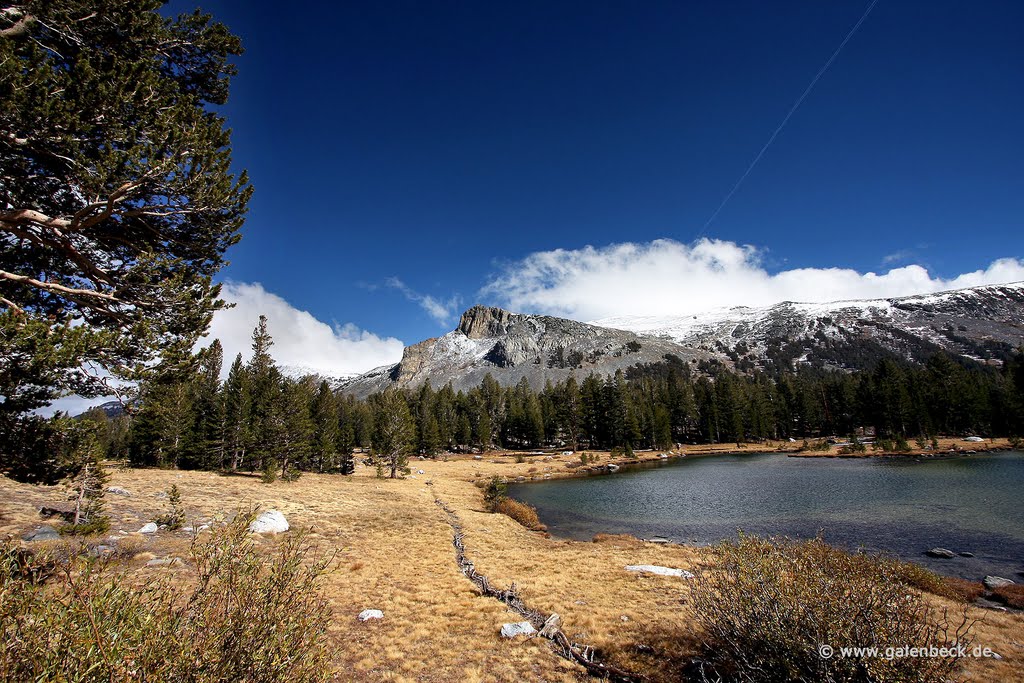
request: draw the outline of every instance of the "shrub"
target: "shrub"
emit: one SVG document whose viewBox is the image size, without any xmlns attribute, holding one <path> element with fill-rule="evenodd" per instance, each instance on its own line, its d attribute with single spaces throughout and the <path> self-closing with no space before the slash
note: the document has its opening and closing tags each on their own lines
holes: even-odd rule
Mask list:
<svg viewBox="0 0 1024 683">
<path fill-rule="evenodd" d="M 1014 609 L 1024 609 L 1024 585 L 1016 584 L 1009 585 L 996 588 L 993 592 L 993 597 L 999 601 Z"/>
<path fill-rule="evenodd" d="M 956 657 L 935 658 L 842 656 L 840 647 L 878 647 L 883 653 L 888 647 L 969 645 L 971 625 L 964 616 L 952 620 L 946 611 L 935 612 L 917 591 L 906 585 L 892 563 L 859 553 L 852 554 L 830 547 L 820 539 L 806 542 L 741 536 L 740 540 L 715 546 L 713 564 L 700 570 L 692 585 L 693 610 L 702 629 L 702 648 L 712 679 L 743 681 L 934 681 L 947 679 L 957 666 Z M 834 657 L 824 657 L 819 649 L 826 644 L 834 649 Z"/>
<path fill-rule="evenodd" d="M 484 488 L 484 500 L 486 509 L 491 512 L 495 512 L 498 502 L 507 498 L 507 484 L 499 476 L 493 476 Z"/>
<path fill-rule="evenodd" d="M 800 449 L 801 451 L 816 452 L 826 452 L 830 450 L 830 446 L 827 440 L 822 439 L 812 442 L 804 441 Z"/>
<path fill-rule="evenodd" d="M 517 453 L 515 457 L 515 462 L 519 464 L 525 463 L 527 461 L 526 460 L 525 456 L 521 453 Z"/>
<path fill-rule="evenodd" d="M 330 560 L 313 557 L 301 534 L 285 539 L 270 559 L 260 553 L 246 532 L 254 514 L 240 514 L 232 524 L 217 531 L 209 542 L 192 544 L 191 557 L 194 570 L 187 590 L 175 589 L 167 578 L 134 586 L 109 563 L 75 558 L 62 564 L 47 585 L 26 580 L 24 552 L 11 545 L 0 550 L 0 633 L 6 646 L 0 653 L 0 680 L 74 680 L 82 683 L 139 680 L 207 683 L 240 680 L 274 683 L 288 681 L 315 682 L 329 679 L 326 635 L 330 611 L 319 590 L 319 579 Z"/>
<path fill-rule="evenodd" d="M 529 505 L 511 498 L 504 497 L 498 500 L 493 511 L 506 515 L 528 529 L 536 531 L 543 531 L 547 528 L 539 519 L 536 509 Z"/>
<path fill-rule="evenodd" d="M 177 530 L 183 526 L 185 519 L 184 510 L 181 501 L 181 495 L 179 490 L 174 483 L 168 491 L 168 502 L 170 509 L 168 512 L 159 516 L 155 520 L 157 524 L 166 526 L 168 529 Z"/>
<path fill-rule="evenodd" d="M 110 526 L 109 518 L 105 514 L 104 491 L 108 477 L 99 460 L 95 459 L 84 464 L 77 474 L 66 483 L 67 496 L 73 503 L 73 508 L 68 517 L 68 522 L 60 527 L 60 533 L 71 535 L 85 535 L 106 532 Z"/>
</svg>

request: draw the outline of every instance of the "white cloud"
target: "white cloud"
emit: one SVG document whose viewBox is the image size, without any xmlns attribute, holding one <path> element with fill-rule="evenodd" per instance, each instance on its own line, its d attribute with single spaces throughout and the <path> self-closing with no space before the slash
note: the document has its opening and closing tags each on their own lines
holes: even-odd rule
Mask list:
<svg viewBox="0 0 1024 683">
<path fill-rule="evenodd" d="M 753 246 L 706 238 L 689 245 L 666 239 L 645 243 L 622 243 L 599 248 L 537 252 L 503 267 L 481 292 L 514 310 L 563 316 L 583 321 L 623 315 L 688 315 L 726 306 L 763 306 L 785 301 L 815 302 L 903 296 L 981 285 L 1024 280 L 1024 262 L 1013 257 L 996 260 L 985 269 L 961 274 L 949 280 L 932 276 L 923 266 L 909 265 L 878 273 L 839 268 L 800 268 L 770 274 L 761 263 L 761 251 Z"/>
<path fill-rule="evenodd" d="M 406 285 L 403 281 L 396 277 L 391 277 L 386 280 L 386 285 L 399 291 L 409 300 L 416 303 L 432 318 L 440 325 L 445 326 L 450 325 L 458 312 L 459 299 L 456 295 L 446 300 L 440 300 L 430 295 L 420 294 Z"/>
<path fill-rule="evenodd" d="M 220 339 L 224 349 L 222 376 L 226 376 L 230 365 L 239 352 L 247 360 L 251 355 L 251 336 L 261 314 L 268 316 L 268 329 L 274 341 L 271 352 L 277 364 L 331 376 L 361 373 L 380 366 L 396 363 L 401 359 L 404 346 L 398 339 L 380 337 L 350 324 L 331 326 L 317 319 L 311 314 L 294 307 L 281 297 L 267 291 L 258 283 L 232 283 L 223 285 L 222 298 L 236 306 L 215 313 L 208 336 L 200 340 L 199 347 L 208 346 L 214 338 Z M 113 400 L 115 395 L 92 398 L 70 395 L 58 399 L 34 413 L 48 417 L 61 410 L 76 416 L 91 407 Z"/>
<path fill-rule="evenodd" d="M 278 365 L 298 367 L 330 376 L 359 373 L 381 366 L 398 362 L 401 358 L 404 344 L 393 337 L 383 338 L 350 324 L 330 326 L 307 312 L 296 308 L 281 297 L 265 290 L 260 283 L 228 283 L 222 288 L 222 298 L 236 306 L 215 313 L 208 337 L 201 344 L 207 345 L 217 337 L 224 347 L 224 373 L 238 352 L 247 360 L 251 355 L 251 335 L 261 313 L 268 317 L 268 329 L 274 341 L 271 352 Z"/>
</svg>

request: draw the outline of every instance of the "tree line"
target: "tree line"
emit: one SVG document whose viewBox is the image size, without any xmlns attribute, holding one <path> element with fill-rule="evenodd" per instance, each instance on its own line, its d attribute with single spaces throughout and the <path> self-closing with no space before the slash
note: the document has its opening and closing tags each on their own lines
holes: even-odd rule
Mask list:
<svg viewBox="0 0 1024 683">
<path fill-rule="evenodd" d="M 1001 370 L 937 353 L 921 366 L 885 357 L 870 370 L 848 373 L 806 368 L 788 372 L 739 374 L 721 364 L 705 363 L 698 369 L 673 356 L 606 377 L 591 375 L 578 382 L 575 376 L 535 391 L 526 380 L 507 388 L 489 375 L 470 391 L 457 391 L 449 384 L 437 389 L 427 382 L 415 389 L 389 389 L 362 400 L 335 390 L 325 381 L 312 376 L 295 379 L 281 374 L 269 352 L 273 343 L 262 316 L 253 334 L 253 353 L 248 363 L 236 356 L 224 381 L 220 380 L 223 351 L 218 341 L 200 353 L 192 373 L 143 385 L 139 407 L 127 428 L 95 411 L 86 416 L 102 425 L 110 454 L 143 466 L 261 472 L 266 480 L 295 478 L 303 471 L 352 473 L 357 448 L 386 475 L 396 476 L 406 469 L 409 454 L 433 456 L 444 451 L 562 447 L 572 449 L 668 449 L 679 443 L 739 443 L 778 439 L 812 439 L 829 435 L 850 436 L 871 428 L 882 439 L 930 438 L 940 434 L 1018 436 L 1024 421 L 1024 361 L 1019 354 Z"/>
</svg>

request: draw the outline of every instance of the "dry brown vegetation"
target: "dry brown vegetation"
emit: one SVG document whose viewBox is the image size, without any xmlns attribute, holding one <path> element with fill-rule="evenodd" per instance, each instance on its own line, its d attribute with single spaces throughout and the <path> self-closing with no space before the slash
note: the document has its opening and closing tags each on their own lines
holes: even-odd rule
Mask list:
<svg viewBox="0 0 1024 683">
<path fill-rule="evenodd" d="M 521 464 L 511 455 L 488 454 L 481 461 L 466 457 L 412 462 L 413 474 L 404 480 L 378 480 L 362 465 L 352 477 L 306 474 L 298 482 L 263 485 L 254 477 L 153 470 L 113 470 L 110 483 L 133 492 L 131 497 L 106 495 L 116 544 L 134 543 L 134 558 L 122 560 L 123 571 L 135 581 L 158 576 L 186 587 L 193 568 L 185 565 L 145 566 L 148 559 L 188 556 L 189 532 L 163 530 L 151 537 L 132 533 L 168 508 L 162 494 L 174 483 L 181 492 L 187 526 L 226 517 L 251 505 L 282 510 L 295 529 L 308 529 L 307 541 L 338 556 L 322 580 L 331 615 L 328 646 L 337 681 L 576 681 L 586 679 L 581 668 L 554 655 L 545 639 L 503 640 L 497 635 L 502 623 L 520 620 L 499 602 L 482 597 L 455 565 L 451 531 L 434 498 L 442 498 L 462 519 L 468 556 L 496 587 L 516 583 L 527 603 L 537 610 L 560 613 L 566 635 L 597 647 L 601 656 L 617 666 L 646 674 L 653 681 L 679 680 L 687 658 L 696 653 L 696 627 L 687 580 L 625 572 L 628 564 L 651 564 L 695 570 L 707 558 L 704 550 L 684 546 L 650 544 L 625 536 L 601 536 L 592 543 L 558 540 L 528 530 L 508 516 L 486 512 L 479 483 L 497 475 L 509 478 L 566 476 L 564 465 L 576 456 L 527 456 Z M 968 660 L 964 674 L 971 681 L 1024 680 L 1024 622 L 1021 615 L 971 608 L 968 615 L 976 620 L 975 641 L 999 652 L 1003 660 Z M 0 478 L 0 533 L 19 535 L 40 523 L 37 507 L 61 501 L 59 488 L 21 485 Z M 368 607 L 383 610 L 384 620 L 360 623 L 355 616 Z M 928 596 L 930 605 L 957 607 L 950 597 Z M 278 546 L 280 538 L 255 538 L 268 553 Z M 640 453 L 639 458 L 658 458 L 658 453 Z M 605 453 L 598 463 L 610 462 Z"/>
</svg>

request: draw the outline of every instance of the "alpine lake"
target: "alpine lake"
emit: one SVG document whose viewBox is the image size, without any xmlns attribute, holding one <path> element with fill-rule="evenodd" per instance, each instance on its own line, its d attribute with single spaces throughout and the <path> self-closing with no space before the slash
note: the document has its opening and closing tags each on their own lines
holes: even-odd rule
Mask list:
<svg viewBox="0 0 1024 683">
<path fill-rule="evenodd" d="M 917 562 L 939 573 L 977 580 L 990 573 L 1019 581 L 1024 569 L 1024 454 L 1020 450 L 936 458 L 892 457 L 838 458 L 789 457 L 784 454 L 736 454 L 685 458 L 628 467 L 614 473 L 510 485 L 508 494 L 534 506 L 554 537 L 589 540 L 597 533 L 629 534 L 646 539 L 661 537 L 673 542 L 703 545 L 736 538 L 739 533 L 807 539 L 820 535 L 830 544 L 851 550 L 862 549 Z M 945 559 L 928 557 L 926 551 L 936 546 L 971 555 Z"/>
</svg>

